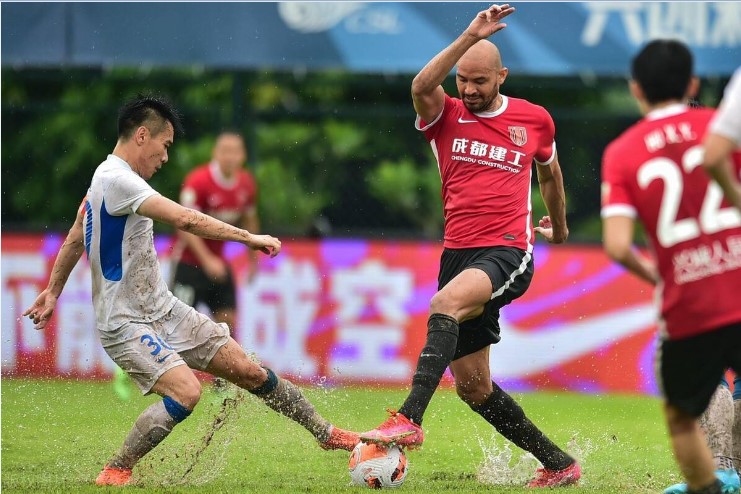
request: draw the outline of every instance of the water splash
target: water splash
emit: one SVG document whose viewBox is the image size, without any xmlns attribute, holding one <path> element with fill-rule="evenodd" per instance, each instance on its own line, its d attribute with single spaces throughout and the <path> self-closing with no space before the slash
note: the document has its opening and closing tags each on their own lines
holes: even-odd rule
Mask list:
<svg viewBox="0 0 741 494">
<path fill-rule="evenodd" d="M 539 461 L 529 453 L 525 452 L 518 456 L 513 451 L 510 443 L 497 434 L 493 434 L 487 443 L 482 438 L 477 439 L 485 457 L 477 470 L 476 477 L 480 483 L 490 485 L 524 485 L 532 476 L 534 471 L 539 465 Z"/>
<path fill-rule="evenodd" d="M 524 485 L 533 477 L 534 471 L 542 465 L 530 452 L 514 451 L 511 443 L 496 433 L 492 435 L 488 442 L 479 437 L 478 441 L 484 456 L 476 474 L 477 480 L 482 484 L 503 486 Z M 567 444 L 566 451 L 581 463 L 597 449 L 597 445 L 589 438 L 579 437 L 579 433 L 574 433 Z M 585 480 L 583 477 L 580 483 L 585 484 Z"/>
</svg>

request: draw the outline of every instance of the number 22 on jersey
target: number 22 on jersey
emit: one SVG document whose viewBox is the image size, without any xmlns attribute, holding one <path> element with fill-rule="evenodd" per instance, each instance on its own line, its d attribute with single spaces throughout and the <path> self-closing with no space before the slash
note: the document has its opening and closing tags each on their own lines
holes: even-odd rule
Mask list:
<svg viewBox="0 0 741 494">
<path fill-rule="evenodd" d="M 741 226 L 741 214 L 733 207 L 722 207 L 723 195 L 722 190 L 717 183 L 709 181 L 698 217 L 677 218 L 684 189 L 682 169 L 688 175 L 703 162 L 703 148 L 699 144 L 690 148 L 683 154 L 681 166 L 667 157 L 659 157 L 648 160 L 638 169 L 637 180 L 640 187 L 645 190 L 654 180 L 662 180 L 664 185 L 657 223 L 657 238 L 662 247 L 667 248 L 682 242 L 697 238 L 702 234 L 712 234 L 727 229 Z"/>
</svg>

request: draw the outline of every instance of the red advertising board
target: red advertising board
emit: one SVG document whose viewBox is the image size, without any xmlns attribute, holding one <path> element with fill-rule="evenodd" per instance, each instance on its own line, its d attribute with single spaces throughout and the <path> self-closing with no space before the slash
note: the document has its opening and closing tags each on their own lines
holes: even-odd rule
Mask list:
<svg viewBox="0 0 741 494">
<path fill-rule="evenodd" d="M 238 284 L 238 319 L 234 338 L 277 372 L 305 381 L 345 384 L 378 383 L 407 386 L 425 337 L 429 300 L 436 291 L 440 244 L 431 242 L 397 242 L 353 240 L 285 241 L 283 253 L 275 259 L 262 258 L 258 276 L 248 285 L 246 281 L 247 253 L 238 244 L 229 244 L 227 250 Z M 536 274 L 528 292 L 501 312 L 502 341 L 491 349 L 493 377 L 510 390 L 551 389 L 596 392 L 614 391 L 656 393 L 653 361 L 655 345 L 655 314 L 651 287 L 633 278 L 606 258 L 598 246 L 540 246 L 535 250 Z M 79 378 L 107 377 L 114 366 L 98 343 L 91 300 L 89 270 L 85 256 L 71 275 L 49 328 L 43 332 L 34 331 L 32 322 L 19 316 L 44 286 L 63 236 L 57 235 L 2 234 L 2 376 L 69 376 Z M 166 280 L 170 271 L 170 236 L 158 236 L 156 242 Z"/>
</svg>

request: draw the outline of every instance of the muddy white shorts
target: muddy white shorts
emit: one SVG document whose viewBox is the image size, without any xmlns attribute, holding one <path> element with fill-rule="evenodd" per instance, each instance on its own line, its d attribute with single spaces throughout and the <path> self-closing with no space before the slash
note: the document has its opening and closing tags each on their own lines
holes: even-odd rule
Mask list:
<svg viewBox="0 0 741 494">
<path fill-rule="evenodd" d="M 133 379 L 144 394 L 148 394 L 160 376 L 170 369 L 180 365 L 187 365 L 192 369 L 205 370 L 219 349 L 229 341 L 230 333 L 228 326 L 223 323 L 216 323 L 191 307 L 178 300 L 171 310 L 161 319 L 148 323 L 136 322 L 128 323 L 114 331 L 99 331 L 102 346 L 113 361 Z"/>
</svg>

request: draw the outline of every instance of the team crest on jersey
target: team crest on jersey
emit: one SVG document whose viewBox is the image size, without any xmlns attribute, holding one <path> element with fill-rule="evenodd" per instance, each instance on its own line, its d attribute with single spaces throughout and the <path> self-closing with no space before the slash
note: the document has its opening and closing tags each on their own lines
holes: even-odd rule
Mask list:
<svg viewBox="0 0 741 494">
<path fill-rule="evenodd" d="M 527 139 L 527 133 L 525 127 L 517 126 L 509 126 L 509 131 L 510 137 L 512 141 L 515 145 L 522 146 L 526 145 Z"/>
</svg>

